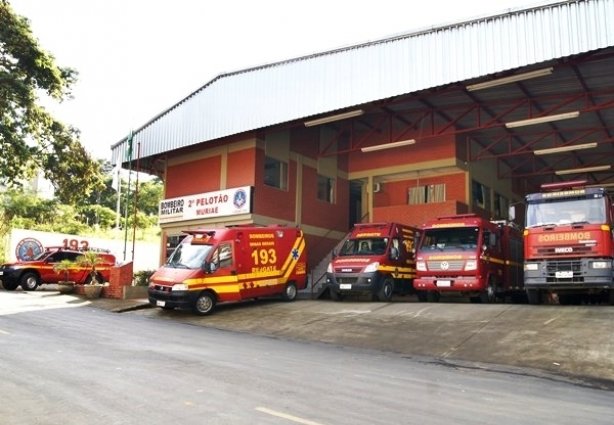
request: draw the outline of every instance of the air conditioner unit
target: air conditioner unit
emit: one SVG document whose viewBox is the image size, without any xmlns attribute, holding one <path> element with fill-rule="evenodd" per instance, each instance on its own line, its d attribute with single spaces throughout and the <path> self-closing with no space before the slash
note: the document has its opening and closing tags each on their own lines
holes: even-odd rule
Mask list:
<svg viewBox="0 0 614 425">
<path fill-rule="evenodd" d="M 377 182 L 373 184 L 373 193 L 376 193 L 381 191 L 382 189 L 382 184 L 378 182 Z"/>
</svg>

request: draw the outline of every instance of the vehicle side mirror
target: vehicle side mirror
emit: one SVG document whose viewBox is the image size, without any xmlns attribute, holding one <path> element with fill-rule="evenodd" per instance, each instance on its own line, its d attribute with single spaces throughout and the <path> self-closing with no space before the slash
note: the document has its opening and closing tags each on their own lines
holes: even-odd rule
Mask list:
<svg viewBox="0 0 614 425">
<path fill-rule="evenodd" d="M 201 268 L 202 269 L 204 273 L 213 273 L 217 269 L 217 265 L 215 263 L 211 263 L 207 261 L 204 261 Z"/>
<path fill-rule="evenodd" d="M 508 209 L 508 217 L 510 221 L 514 221 L 516 217 L 515 210 L 516 210 L 515 205 L 510 205 Z"/>
<path fill-rule="evenodd" d="M 392 247 L 390 251 L 390 259 L 395 260 L 397 260 L 399 257 L 399 251 L 396 247 Z"/>
<path fill-rule="evenodd" d="M 334 249 L 332 251 L 332 258 L 336 258 L 338 255 L 337 251 L 338 250 Z"/>
</svg>

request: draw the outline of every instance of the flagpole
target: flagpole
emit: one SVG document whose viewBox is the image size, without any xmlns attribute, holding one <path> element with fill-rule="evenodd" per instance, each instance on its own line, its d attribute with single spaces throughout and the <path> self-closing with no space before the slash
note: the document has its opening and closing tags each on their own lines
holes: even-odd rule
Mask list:
<svg viewBox="0 0 614 425">
<path fill-rule="evenodd" d="M 121 198 L 121 168 L 119 165 L 117 168 L 117 172 L 116 176 L 117 182 L 116 190 L 117 194 L 116 209 L 116 221 L 115 228 L 117 232 L 119 232 L 120 226 L 120 218 L 121 214 L 120 210 Z M 122 163 L 118 160 L 118 165 Z"/>
<path fill-rule="evenodd" d="M 139 181 L 140 159 L 140 142 L 137 142 L 137 147 L 136 168 L 135 166 L 136 172 L 136 180 L 134 196 L 134 220 L 133 224 L 132 247 L 132 259 L 134 262 L 135 242 L 136 238 L 137 220 L 138 205 L 139 187 Z"/>
<path fill-rule="evenodd" d="M 128 173 L 129 171 L 128 179 L 128 183 L 126 195 L 125 210 L 124 240 L 123 261 L 126 261 L 127 246 L 128 234 L 128 227 L 129 200 L 130 190 L 132 171 L 132 156 L 133 136 L 133 132 L 131 129 L 127 140 L 128 144 Z"/>
</svg>

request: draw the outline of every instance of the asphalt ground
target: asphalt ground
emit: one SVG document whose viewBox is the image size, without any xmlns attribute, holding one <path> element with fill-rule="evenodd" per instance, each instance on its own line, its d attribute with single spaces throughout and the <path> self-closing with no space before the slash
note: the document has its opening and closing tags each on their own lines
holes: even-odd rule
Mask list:
<svg viewBox="0 0 614 425">
<path fill-rule="evenodd" d="M 413 296 L 400 297 L 389 303 L 373 302 L 360 299 L 347 299 L 341 302 L 326 300 L 300 300 L 290 303 L 274 300 L 262 300 L 217 306 L 213 314 L 201 318 L 188 311 L 167 311 L 149 307 L 147 300 L 114 300 L 102 299 L 93 301 L 94 306 L 117 312 L 137 310 L 139 314 L 158 319 L 179 321 L 195 325 L 231 331 L 250 333 L 273 337 L 316 342 L 393 352 L 415 358 L 455 366 L 497 369 L 513 373 L 549 376 L 555 379 L 569 379 L 578 384 L 610 389 L 614 389 L 614 306 L 588 305 L 579 306 L 504 304 L 473 304 L 457 300 L 444 300 L 438 303 L 418 303 Z"/>
</svg>

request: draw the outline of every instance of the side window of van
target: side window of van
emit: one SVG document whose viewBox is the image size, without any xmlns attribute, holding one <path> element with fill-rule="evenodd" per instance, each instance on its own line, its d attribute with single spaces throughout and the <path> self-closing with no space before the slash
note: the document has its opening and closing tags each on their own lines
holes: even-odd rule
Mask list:
<svg viewBox="0 0 614 425">
<path fill-rule="evenodd" d="M 401 246 L 400 242 L 398 238 L 392 238 L 392 243 L 391 258 L 395 260 L 397 259 L 402 255 Z"/>
<path fill-rule="evenodd" d="M 233 264 L 232 257 L 232 248 L 231 244 L 221 244 L 219 247 L 219 267 L 229 267 Z"/>
</svg>

